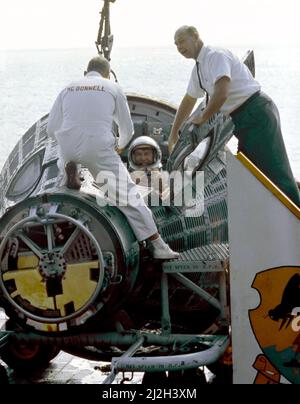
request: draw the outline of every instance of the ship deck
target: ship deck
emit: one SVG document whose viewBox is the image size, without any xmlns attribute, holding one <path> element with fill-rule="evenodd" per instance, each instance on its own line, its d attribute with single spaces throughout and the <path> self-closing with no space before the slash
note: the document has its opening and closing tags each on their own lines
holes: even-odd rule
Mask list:
<svg viewBox="0 0 300 404">
<path fill-rule="evenodd" d="M 109 373 L 100 372 L 99 367 L 105 365 L 105 363 L 82 359 L 71 355 L 61 351 L 58 356 L 53 360 L 51 362 L 47 368 L 27 375 L 22 374 L 18 374 L 11 369 L 7 368 L 4 362 L 0 360 L 0 364 L 5 366 L 9 377 L 9 383 L 12 384 L 102 384 Z M 126 383 L 135 384 L 141 383 L 143 373 L 135 373 L 132 380 L 124 382 Z M 120 384 L 123 379 L 123 374 L 119 373 L 115 379 L 114 384 Z M 5 321 L 5 314 L 0 309 L 0 328 Z M 132 377 L 131 373 L 126 373 L 125 377 L 129 379 Z"/>
</svg>

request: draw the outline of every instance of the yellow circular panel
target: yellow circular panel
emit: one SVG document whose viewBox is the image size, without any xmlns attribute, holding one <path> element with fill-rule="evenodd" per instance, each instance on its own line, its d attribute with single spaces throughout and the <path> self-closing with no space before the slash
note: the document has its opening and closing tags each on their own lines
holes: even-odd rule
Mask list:
<svg viewBox="0 0 300 404">
<path fill-rule="evenodd" d="M 94 262 L 81 263 L 77 264 L 67 265 L 67 269 L 66 273 L 65 278 L 62 283 L 63 287 L 63 295 L 56 296 L 57 309 L 61 311 L 62 317 L 70 313 L 65 313 L 65 306 L 70 303 L 73 303 L 75 311 L 79 310 L 80 308 L 90 300 L 97 286 L 97 281 L 92 279 L 91 278 L 91 273 L 90 269 L 95 268 L 95 269 L 99 268 L 99 261 L 92 261 Z"/>
</svg>

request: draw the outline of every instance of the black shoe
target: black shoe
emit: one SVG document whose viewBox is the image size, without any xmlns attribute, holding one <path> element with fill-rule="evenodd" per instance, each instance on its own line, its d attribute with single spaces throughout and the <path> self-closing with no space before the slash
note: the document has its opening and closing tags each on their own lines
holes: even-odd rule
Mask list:
<svg viewBox="0 0 300 404">
<path fill-rule="evenodd" d="M 76 190 L 80 190 L 81 186 L 81 183 L 77 169 L 77 166 L 75 162 L 71 161 L 69 161 L 65 166 L 65 171 L 67 175 L 67 180 L 66 184 L 67 188 Z"/>
</svg>

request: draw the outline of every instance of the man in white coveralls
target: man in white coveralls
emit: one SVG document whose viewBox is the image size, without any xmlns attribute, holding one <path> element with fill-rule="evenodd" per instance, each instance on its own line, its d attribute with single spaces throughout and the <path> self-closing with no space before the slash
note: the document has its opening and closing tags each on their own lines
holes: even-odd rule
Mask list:
<svg viewBox="0 0 300 404">
<path fill-rule="evenodd" d="M 92 175 L 97 181 L 104 171 L 107 179 L 106 187 L 109 196 L 116 195 L 116 179 L 118 183 L 118 194 L 113 202 L 125 215 L 133 230 L 138 241 L 149 240 L 153 249 L 153 257 L 157 259 L 172 259 L 177 258 L 179 254 L 175 252 L 161 239 L 151 213 L 138 192 L 126 169 L 119 155 L 126 146 L 132 137 L 134 129 L 125 95 L 119 85 L 109 80 L 110 70 L 110 64 L 103 56 L 97 56 L 89 61 L 85 78 L 71 83 L 60 92 L 50 112 L 47 129 L 50 136 L 56 137 L 60 150 L 60 156 L 66 165 L 66 170 L 68 177 L 67 186 L 79 189 L 80 187 L 76 172 L 76 164 L 81 164 L 89 169 Z M 117 123 L 119 130 L 119 144 L 116 150 L 116 139 L 112 130 L 113 120 Z M 127 195 L 134 195 L 134 201 Z"/>
</svg>

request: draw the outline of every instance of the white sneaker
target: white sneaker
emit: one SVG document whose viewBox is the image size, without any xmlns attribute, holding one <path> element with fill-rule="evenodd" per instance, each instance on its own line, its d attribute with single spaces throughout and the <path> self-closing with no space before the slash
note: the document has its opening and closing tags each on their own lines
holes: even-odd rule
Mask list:
<svg viewBox="0 0 300 404">
<path fill-rule="evenodd" d="M 158 239 L 151 241 L 151 242 L 153 249 L 153 258 L 156 259 L 166 259 L 164 260 L 171 259 L 175 259 L 179 257 L 179 253 L 178 253 L 174 251 L 159 237 Z"/>
</svg>

